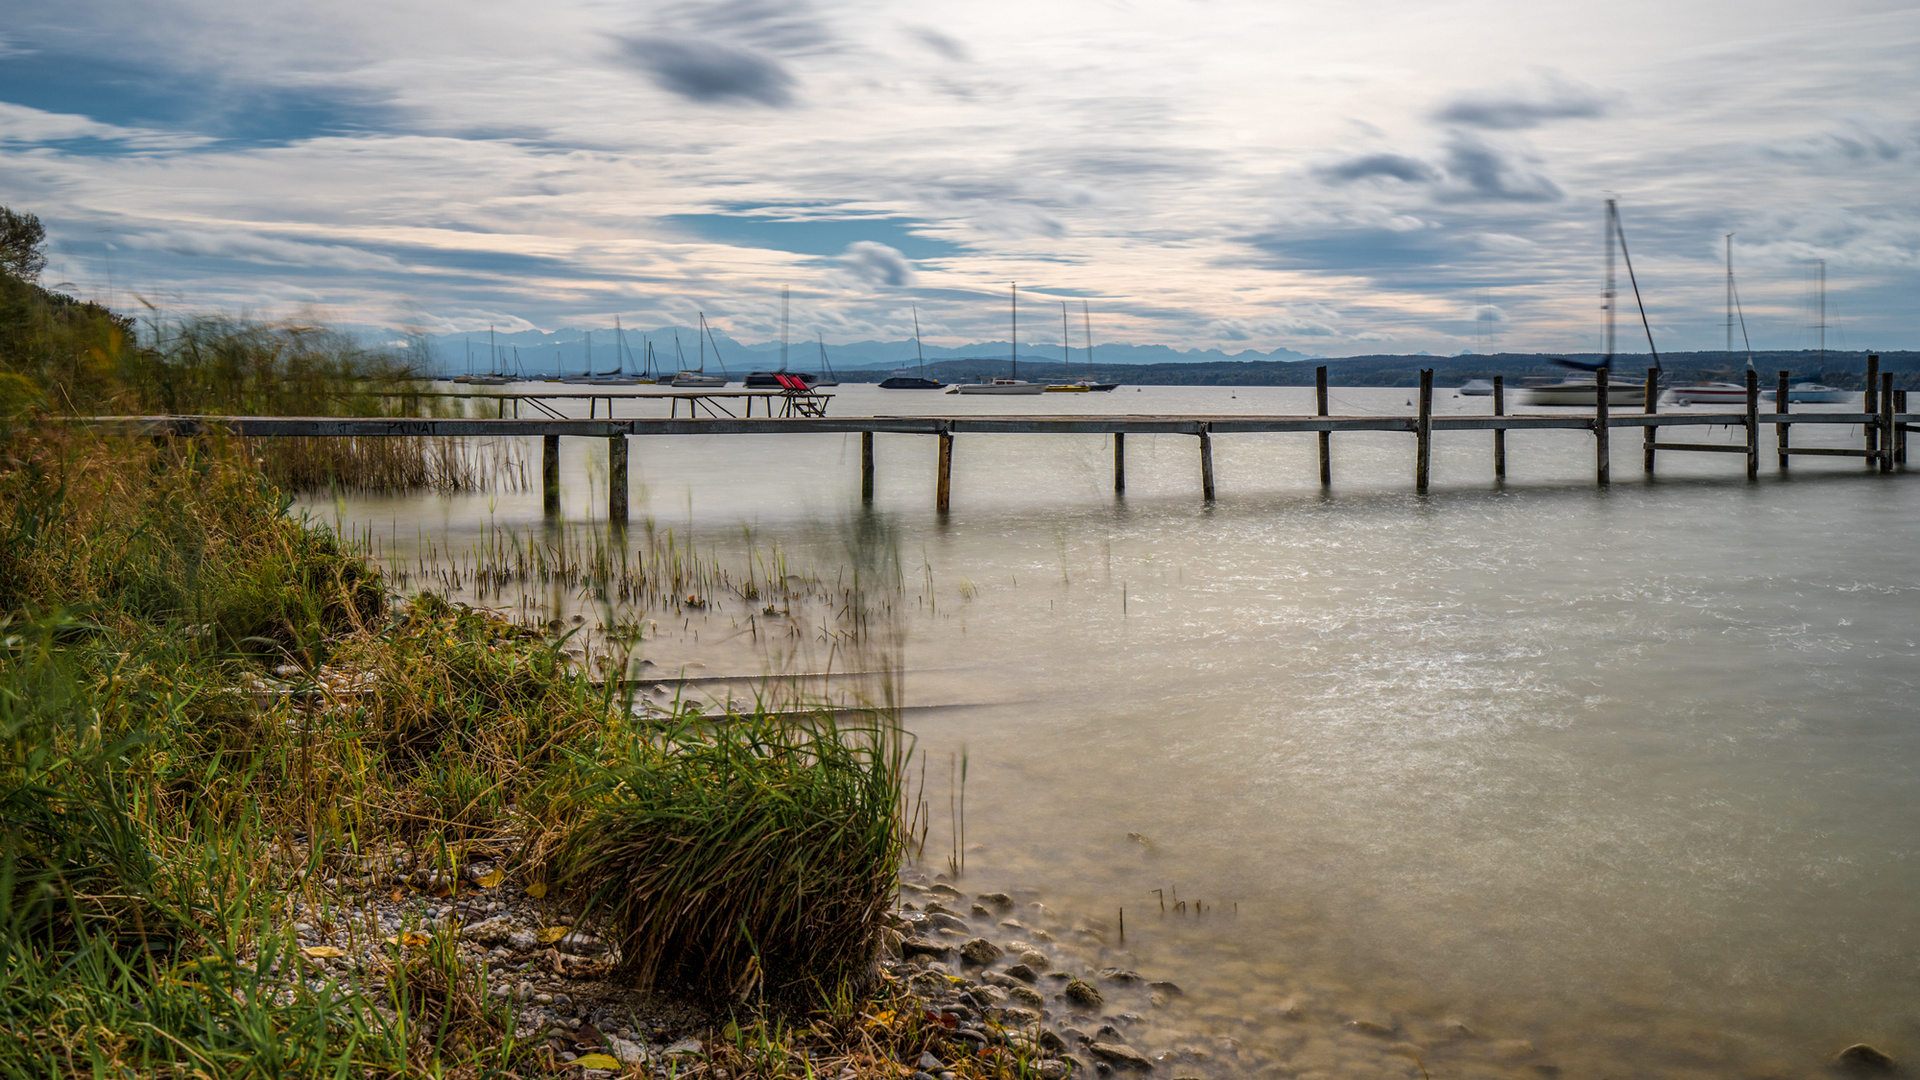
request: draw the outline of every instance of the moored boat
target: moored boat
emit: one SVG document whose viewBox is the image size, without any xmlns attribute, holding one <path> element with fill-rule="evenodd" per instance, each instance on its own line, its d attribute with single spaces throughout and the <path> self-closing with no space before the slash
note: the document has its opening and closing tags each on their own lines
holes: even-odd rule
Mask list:
<svg viewBox="0 0 1920 1080">
<path fill-rule="evenodd" d="M 879 384 L 880 389 L 897 390 L 941 390 L 945 384 L 926 376 L 924 356 L 917 319 L 917 305 L 912 305 L 915 342 L 920 374 L 916 376 L 898 375 L 882 380 Z"/>
</svg>

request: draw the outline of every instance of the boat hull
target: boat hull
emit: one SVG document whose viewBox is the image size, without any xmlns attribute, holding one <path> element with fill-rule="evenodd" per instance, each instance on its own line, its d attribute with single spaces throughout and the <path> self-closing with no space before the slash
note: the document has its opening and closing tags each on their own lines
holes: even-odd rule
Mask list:
<svg viewBox="0 0 1920 1080">
<path fill-rule="evenodd" d="M 945 384 L 932 379 L 908 376 L 897 376 L 887 378 L 878 384 L 880 389 L 897 390 L 936 390 L 944 388 Z"/>
<path fill-rule="evenodd" d="M 1855 392 L 1831 388 L 1813 389 L 1794 389 L 1790 388 L 1788 392 L 1788 402 L 1792 404 L 1842 404 L 1853 400 Z"/>
<path fill-rule="evenodd" d="M 1519 401 L 1524 405 L 1554 407 L 1596 407 L 1598 402 L 1598 388 L 1592 384 L 1582 385 L 1575 384 L 1523 388 Z M 1643 406 L 1645 398 L 1644 387 L 1628 385 L 1608 387 L 1607 401 L 1610 406 Z"/>
<path fill-rule="evenodd" d="M 989 383 L 985 384 L 959 384 L 951 388 L 948 392 L 971 395 L 1026 396 L 1043 394 L 1047 388 L 1043 385 L 1036 383 Z"/>
<path fill-rule="evenodd" d="M 1723 385 L 1687 386 L 1673 388 L 1668 395 L 1673 402 L 1684 405 L 1707 404 L 1745 406 L 1747 398 L 1746 388 L 1730 384 Z M 1771 400 L 1776 396 L 1774 391 L 1760 391 L 1759 400 Z"/>
<path fill-rule="evenodd" d="M 681 388 L 707 388 L 722 387 L 726 385 L 728 380 L 720 376 L 709 376 L 702 374 L 690 372 L 682 372 L 674 377 L 670 382 L 671 386 Z"/>
</svg>

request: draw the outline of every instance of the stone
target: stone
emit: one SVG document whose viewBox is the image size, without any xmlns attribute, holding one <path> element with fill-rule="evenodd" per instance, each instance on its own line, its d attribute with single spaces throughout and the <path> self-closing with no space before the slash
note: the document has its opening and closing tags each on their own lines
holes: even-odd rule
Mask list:
<svg viewBox="0 0 1920 1080">
<path fill-rule="evenodd" d="M 1016 985 L 1005 988 L 1009 1000 L 1036 1010 L 1043 1010 L 1045 1006 L 1045 999 L 1036 991 L 1023 985 Z"/>
<path fill-rule="evenodd" d="M 1007 1006 L 990 1010 L 987 1014 L 990 1020 L 1004 1028 L 1022 1028 L 1038 1023 L 1042 1018 L 1038 1011 L 1020 1006 Z"/>
<path fill-rule="evenodd" d="M 1858 1043 L 1843 1049 L 1835 1058 L 1836 1064 L 1863 1071 L 1892 1071 L 1897 1065 L 1893 1057 L 1868 1044 Z"/>
<path fill-rule="evenodd" d="M 1096 1009 L 1104 1005 L 1104 999 L 1099 990 L 1090 984 L 1076 978 L 1071 978 L 1064 992 L 1067 999 L 1074 1004 L 1087 1008 Z"/>
<path fill-rule="evenodd" d="M 1011 897 L 1004 893 L 987 893 L 978 895 L 977 900 L 982 904 L 987 905 L 1001 912 L 1011 911 L 1015 905 Z"/>
<path fill-rule="evenodd" d="M 1382 1038 L 1391 1037 L 1395 1032 L 1394 1026 L 1376 1020 L 1364 1018 L 1357 1018 L 1349 1021 L 1344 1025 L 1346 1029 L 1353 1032 Z"/>
<path fill-rule="evenodd" d="M 686 1054 L 698 1055 L 705 1053 L 703 1043 L 696 1038 L 688 1037 L 674 1042 L 665 1049 L 664 1053 L 671 1055 Z"/>
<path fill-rule="evenodd" d="M 977 966 L 984 966 L 993 962 L 1004 955 L 1002 950 L 996 945 L 984 938 L 977 937 L 967 941 L 961 946 L 960 953 L 961 959 L 967 963 Z"/>
<path fill-rule="evenodd" d="M 506 947 L 515 951 L 528 951 L 537 947 L 538 943 L 537 936 L 530 930 L 516 930 L 507 936 L 505 943 Z"/>
<path fill-rule="evenodd" d="M 930 1053 L 923 1052 L 918 1061 L 918 1067 L 922 1070 L 929 1073 L 938 1073 L 945 1067 L 939 1059 Z"/>
<path fill-rule="evenodd" d="M 1041 1080 L 1065 1080 L 1071 1074 L 1071 1066 L 1065 1061 L 1054 1059 L 1043 1059 L 1037 1064 L 1036 1071 Z"/>
<path fill-rule="evenodd" d="M 961 1040 L 967 1042 L 976 1049 L 983 1048 L 988 1045 L 989 1039 L 986 1033 L 976 1028 L 968 1027 L 961 1027 L 948 1033 L 948 1038 Z"/>
<path fill-rule="evenodd" d="M 1083 1045 L 1095 1041 L 1087 1033 L 1074 1026 L 1062 1026 L 1061 1034 L 1075 1042 Z"/>
<path fill-rule="evenodd" d="M 1023 963 L 1018 963 L 1007 968 L 1004 973 L 1006 977 L 1030 984 L 1036 981 L 1038 977 L 1030 965 Z"/>
<path fill-rule="evenodd" d="M 952 953 L 952 947 L 944 943 L 936 942 L 921 938 L 904 938 L 901 947 L 905 956 L 910 957 L 922 955 L 930 956 L 940 959 L 945 959 Z"/>
<path fill-rule="evenodd" d="M 1071 1048 L 1060 1034 L 1043 1027 L 1036 1030 L 1033 1035 L 1033 1042 L 1043 1050 L 1056 1055 L 1063 1054 Z"/>
<path fill-rule="evenodd" d="M 597 936 L 581 931 L 576 930 L 567 934 L 555 944 L 559 952 L 580 956 L 594 956 L 606 951 L 607 945 Z"/>
<path fill-rule="evenodd" d="M 1051 966 L 1047 957 L 1043 952 L 1030 948 L 1009 950 L 1017 956 L 1019 963 L 1037 972 L 1043 971 Z"/>
<path fill-rule="evenodd" d="M 1125 1042 L 1125 1037 L 1118 1027 L 1111 1024 L 1104 1024 L 1096 1031 L 1093 1041 L 1120 1043 Z"/>
<path fill-rule="evenodd" d="M 1149 990 L 1171 997 L 1179 997 L 1184 996 L 1184 992 L 1177 984 L 1167 981 L 1154 981 L 1147 984 Z"/>
<path fill-rule="evenodd" d="M 969 914 L 975 918 L 992 918 L 994 912 L 982 905 L 976 904 L 971 907 Z"/>
<path fill-rule="evenodd" d="M 1089 1051 L 1097 1058 L 1115 1067 L 1144 1071 L 1151 1071 L 1154 1067 L 1154 1063 L 1142 1053 L 1121 1043 L 1095 1042 L 1088 1046 Z"/>
<path fill-rule="evenodd" d="M 640 1044 L 617 1036 L 603 1035 L 605 1051 L 625 1065 L 643 1064 L 647 1062 L 647 1054 Z"/>
<path fill-rule="evenodd" d="M 961 933 L 970 932 L 971 928 L 964 920 L 948 914 L 938 913 L 927 916 L 927 924 L 936 928 Z"/>
<path fill-rule="evenodd" d="M 936 883 L 927 890 L 934 895 L 953 900 L 963 900 L 963 895 L 960 891 L 945 883 Z"/>
<path fill-rule="evenodd" d="M 1136 972 L 1126 969 L 1115 967 L 1107 967 L 1099 970 L 1097 974 L 1102 980 L 1118 983 L 1129 984 L 1141 981 L 1141 976 Z"/>
<path fill-rule="evenodd" d="M 941 914 L 956 916 L 958 912 L 937 902 L 931 902 L 926 905 L 924 911 L 929 916 Z"/>
<path fill-rule="evenodd" d="M 530 981 L 522 980 L 518 984 L 514 989 L 513 996 L 515 1000 L 525 1002 L 533 996 L 534 990 Z"/>
</svg>

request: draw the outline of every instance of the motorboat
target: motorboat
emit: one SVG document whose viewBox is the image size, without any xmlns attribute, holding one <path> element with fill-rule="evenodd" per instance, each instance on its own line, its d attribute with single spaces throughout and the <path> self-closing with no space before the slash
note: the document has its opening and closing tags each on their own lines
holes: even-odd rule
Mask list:
<svg viewBox="0 0 1920 1080">
<path fill-rule="evenodd" d="M 1597 407 L 1599 397 L 1597 380 L 1592 370 L 1573 371 L 1557 381 L 1543 377 L 1526 379 L 1521 387 L 1520 400 L 1521 405 L 1552 407 Z M 1607 390 L 1607 406 L 1643 406 L 1645 402 L 1645 387 L 1639 383 L 1609 383 Z M 1569 366 L 1584 367 L 1565 360 L 1555 361 Z"/>
<path fill-rule="evenodd" d="M 1815 381 L 1809 381 L 1789 385 L 1787 401 L 1791 404 L 1838 404 L 1852 401 L 1855 392 L 1832 387 Z"/>
<path fill-rule="evenodd" d="M 1675 387 L 1669 390 L 1667 396 L 1672 402 L 1683 405 L 1702 404 L 1720 404 L 1744 406 L 1747 400 L 1747 389 L 1742 385 L 1725 381 L 1703 381 L 1693 384 Z M 1775 391 L 1764 390 L 1758 394 L 1760 400 L 1774 400 Z"/>
<path fill-rule="evenodd" d="M 1021 396 L 1042 394 L 1047 388 L 1043 384 L 1024 381 L 1011 378 L 996 378 L 982 382 L 953 385 L 946 392 L 952 394 L 1001 395 L 1016 395 Z"/>
<path fill-rule="evenodd" d="M 679 388 L 709 388 L 724 387 L 730 381 L 723 376 L 709 375 L 699 370 L 683 370 L 676 373 L 670 382 L 671 386 Z"/>
<path fill-rule="evenodd" d="M 1460 396 L 1472 397 L 1483 396 L 1491 396 L 1494 391 L 1492 383 L 1484 379 L 1472 379 L 1463 384 L 1456 390 Z"/>
</svg>

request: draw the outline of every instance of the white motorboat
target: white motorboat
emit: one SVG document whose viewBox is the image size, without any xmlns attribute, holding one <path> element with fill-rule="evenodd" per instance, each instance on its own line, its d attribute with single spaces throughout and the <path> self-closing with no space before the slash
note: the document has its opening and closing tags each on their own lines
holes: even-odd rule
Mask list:
<svg viewBox="0 0 1920 1080">
<path fill-rule="evenodd" d="M 1666 396 L 1673 402 L 1684 405 L 1699 404 L 1719 404 L 1744 406 L 1747 399 L 1746 387 L 1735 383 L 1722 381 L 1704 381 L 1699 383 L 1671 388 Z M 1764 390 L 1759 392 L 1759 400 L 1774 400 L 1775 391 Z"/>
<path fill-rule="evenodd" d="M 698 370 L 682 370 L 675 375 L 670 384 L 674 387 L 685 388 L 705 388 L 722 387 L 728 384 L 728 379 L 722 376 L 710 375 Z"/>
<path fill-rule="evenodd" d="M 1458 388 L 1457 393 L 1461 396 L 1473 397 L 1478 396 L 1492 396 L 1494 388 L 1490 381 L 1483 379 L 1472 379 L 1463 384 Z"/>
<path fill-rule="evenodd" d="M 1841 404 L 1853 400 L 1855 392 L 1833 387 L 1812 381 L 1789 385 L 1787 401 L 1791 404 Z"/>
<path fill-rule="evenodd" d="M 963 394 L 1012 395 L 1037 395 L 1045 392 L 1047 388 L 1044 384 L 1030 382 L 1009 378 L 995 378 L 985 382 L 965 384 L 956 384 L 948 389 L 946 393 Z"/>
<path fill-rule="evenodd" d="M 1591 374 L 1585 375 L 1571 374 L 1560 380 L 1528 379 L 1521 389 L 1520 403 L 1524 405 L 1558 407 L 1596 407 L 1599 398 L 1597 382 Z M 1645 386 L 1631 383 L 1617 384 L 1609 383 L 1607 401 L 1609 407 L 1622 407 L 1643 406 L 1645 401 Z"/>
</svg>

